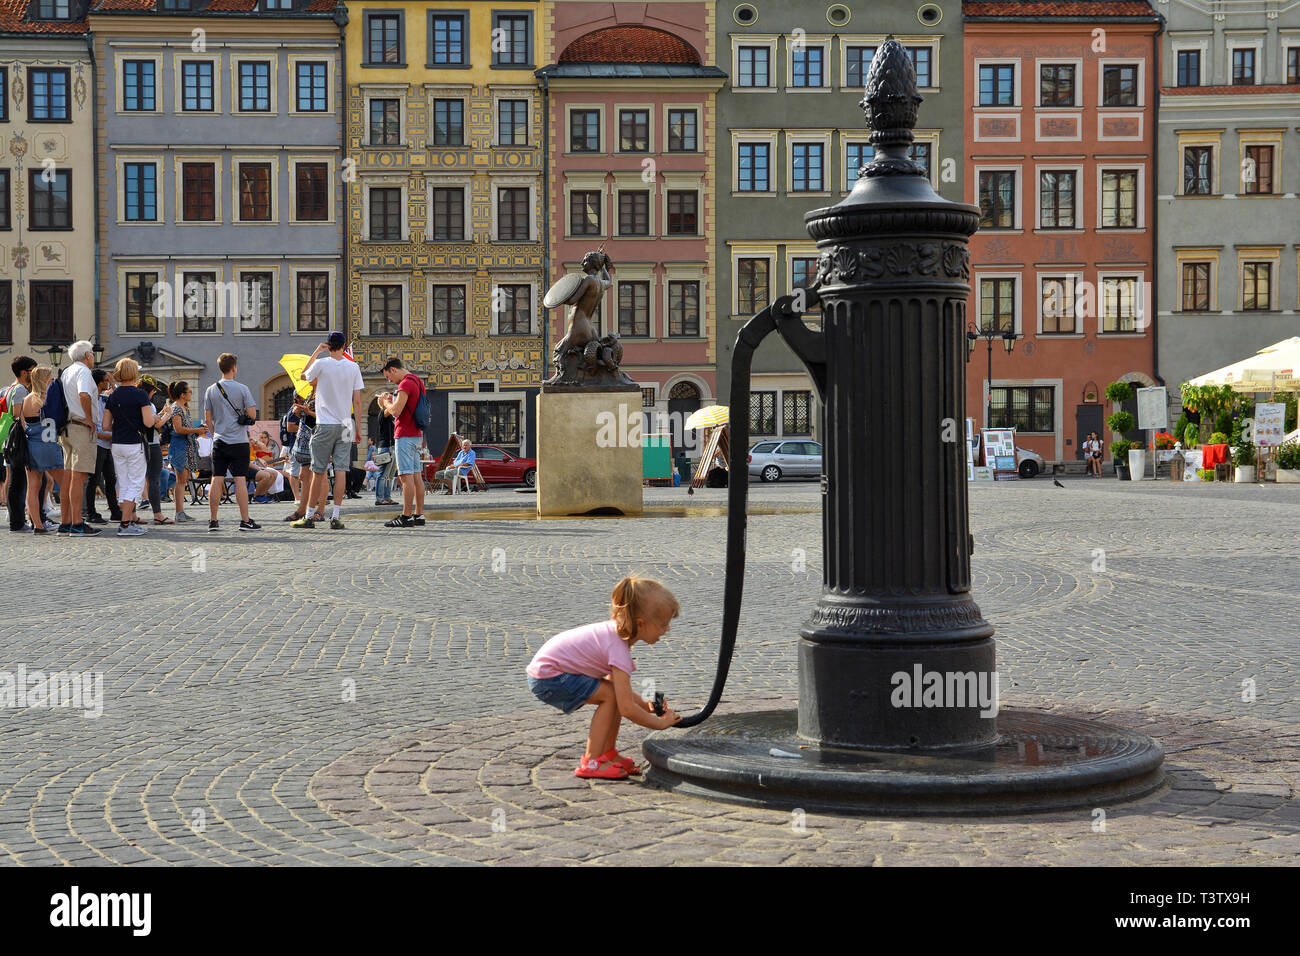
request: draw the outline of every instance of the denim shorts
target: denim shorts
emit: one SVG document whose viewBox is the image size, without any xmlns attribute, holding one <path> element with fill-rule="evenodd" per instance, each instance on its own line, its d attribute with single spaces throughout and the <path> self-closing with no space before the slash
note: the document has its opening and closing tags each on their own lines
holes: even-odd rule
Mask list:
<svg viewBox="0 0 1300 956">
<path fill-rule="evenodd" d="M 559 709 L 567 715 L 584 705 L 599 688 L 602 680 L 585 675 L 563 673 L 547 678 L 540 679 L 528 675 L 529 688 L 538 699 Z"/>
<path fill-rule="evenodd" d="M 172 467 L 176 470 L 177 474 L 183 469 L 187 468 L 188 446 L 188 442 L 184 440 L 171 442 L 168 447 L 168 459 Z"/>
<path fill-rule="evenodd" d="M 419 471 L 419 459 L 420 437 L 397 437 L 395 441 L 395 455 L 398 475 L 414 474 Z"/>
</svg>

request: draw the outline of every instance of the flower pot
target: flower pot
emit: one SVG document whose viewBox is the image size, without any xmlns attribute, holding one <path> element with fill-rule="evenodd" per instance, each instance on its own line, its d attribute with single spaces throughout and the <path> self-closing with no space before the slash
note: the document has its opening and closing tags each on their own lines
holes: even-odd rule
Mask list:
<svg viewBox="0 0 1300 956">
<path fill-rule="evenodd" d="M 1128 459 L 1129 469 L 1131 473 L 1131 480 L 1139 481 L 1145 479 L 1146 465 L 1146 449 L 1133 449 L 1128 452 Z"/>
<path fill-rule="evenodd" d="M 1256 476 L 1256 469 L 1254 465 L 1240 465 L 1235 467 L 1235 483 L 1251 483 L 1255 482 Z"/>
<path fill-rule="evenodd" d="M 1114 463 L 1116 479 L 1120 480 L 1130 480 L 1130 473 L 1129 466 L 1117 460 Z"/>
<path fill-rule="evenodd" d="M 1279 483 L 1300 483 L 1300 469 L 1282 469 L 1280 468 L 1276 470 L 1276 481 Z"/>
</svg>

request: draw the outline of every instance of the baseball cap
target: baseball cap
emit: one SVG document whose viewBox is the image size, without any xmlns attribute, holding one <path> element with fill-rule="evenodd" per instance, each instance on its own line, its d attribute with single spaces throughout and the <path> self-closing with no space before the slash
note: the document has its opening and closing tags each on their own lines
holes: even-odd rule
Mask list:
<svg viewBox="0 0 1300 956">
<path fill-rule="evenodd" d="M 338 349 L 343 347 L 346 342 L 346 338 L 343 332 L 339 331 L 332 331 L 329 335 L 327 341 L 328 346 L 333 349 Z"/>
</svg>

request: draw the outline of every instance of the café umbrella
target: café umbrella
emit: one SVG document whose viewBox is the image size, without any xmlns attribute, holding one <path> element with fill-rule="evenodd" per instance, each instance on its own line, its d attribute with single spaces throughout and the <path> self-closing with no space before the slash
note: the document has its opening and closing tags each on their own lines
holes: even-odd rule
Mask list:
<svg viewBox="0 0 1300 956">
<path fill-rule="evenodd" d="M 688 417 L 685 423 L 685 429 L 709 428 L 727 424 L 729 420 L 728 407 L 719 405 L 714 405 L 697 410 Z"/>
<path fill-rule="evenodd" d="M 1192 379 L 1189 384 L 1197 386 L 1210 385 L 1227 385 L 1235 391 L 1244 393 L 1300 390 L 1300 378 L 1295 371 L 1300 365 L 1300 336 L 1295 336 L 1281 341 L 1258 351 L 1256 355 Z"/>
</svg>

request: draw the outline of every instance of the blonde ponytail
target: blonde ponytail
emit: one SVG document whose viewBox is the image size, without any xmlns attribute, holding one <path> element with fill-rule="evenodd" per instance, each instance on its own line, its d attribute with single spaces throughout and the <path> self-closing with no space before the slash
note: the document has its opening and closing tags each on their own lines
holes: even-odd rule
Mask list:
<svg viewBox="0 0 1300 956">
<path fill-rule="evenodd" d="M 680 612 L 680 605 L 670 591 L 657 580 L 638 575 L 630 575 L 623 578 L 615 585 L 611 595 L 611 618 L 615 621 L 618 634 L 626 642 L 637 638 L 637 620 L 655 611 L 659 611 L 669 618 L 676 618 Z"/>
</svg>

